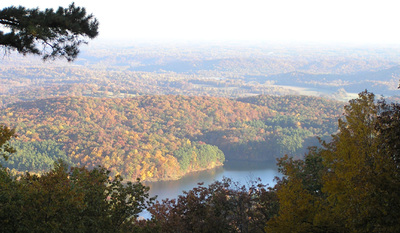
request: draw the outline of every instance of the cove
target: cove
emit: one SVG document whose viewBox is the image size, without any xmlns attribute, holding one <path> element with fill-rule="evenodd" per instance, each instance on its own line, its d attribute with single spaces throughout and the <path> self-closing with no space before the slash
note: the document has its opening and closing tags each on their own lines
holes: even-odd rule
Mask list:
<svg viewBox="0 0 400 233">
<path fill-rule="evenodd" d="M 272 187 L 275 183 L 274 178 L 281 175 L 277 170 L 276 161 L 264 162 L 234 161 L 225 161 L 224 166 L 204 171 L 191 173 L 178 180 L 151 182 L 144 182 L 145 185 L 150 187 L 150 192 L 149 190 L 150 197 L 157 196 L 157 200 L 160 201 L 166 199 L 166 198 L 171 199 L 177 198 L 179 195 L 183 195 L 183 191 L 188 191 L 198 186 L 198 183 L 204 183 L 203 186 L 207 186 L 216 181 L 220 181 L 225 177 L 232 179 L 233 182 L 238 182 L 242 185 L 246 185 L 250 181 L 260 178 L 262 183 Z M 141 217 L 150 218 L 150 214 L 145 211 L 141 215 Z"/>
</svg>

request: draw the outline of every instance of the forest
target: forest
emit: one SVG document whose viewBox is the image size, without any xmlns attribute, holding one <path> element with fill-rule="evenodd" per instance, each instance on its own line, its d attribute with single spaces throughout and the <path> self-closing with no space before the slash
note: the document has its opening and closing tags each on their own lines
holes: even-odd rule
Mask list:
<svg viewBox="0 0 400 233">
<path fill-rule="evenodd" d="M 105 168 L 97 167 L 90 169 L 83 167 L 72 167 L 61 161 L 56 162 L 51 170 L 40 176 L 28 173 L 17 176 L 13 175 L 9 169 L 0 168 L 0 221 L 4 230 L 11 232 L 75 231 L 88 232 L 281 232 L 400 232 L 399 191 L 400 187 L 399 162 L 399 140 L 400 105 L 376 99 L 373 93 L 362 92 L 357 99 L 351 100 L 344 108 L 344 115 L 338 119 L 337 133 L 332 135 L 329 141 L 321 141 L 321 147 L 311 147 L 303 158 L 297 159 L 286 155 L 278 160 L 278 168 L 283 175 L 274 187 L 268 187 L 256 179 L 247 185 L 241 185 L 227 178 L 221 181 L 217 181 L 206 187 L 201 184 L 197 187 L 184 192 L 175 199 L 158 200 L 148 195 L 148 188 L 142 185 L 139 180 L 124 184 L 121 176 L 117 175 L 113 178 Z M 7 141 L 16 134 L 11 130 L 5 127 L 2 131 L 0 148 L 7 149 Z M 152 215 L 151 219 L 140 219 L 137 214 L 147 208 Z M 262 98 L 254 101 L 269 101 Z M 191 150 L 188 146 L 183 150 Z"/>
<path fill-rule="evenodd" d="M 111 171 L 113 175 L 120 174 L 126 179 L 133 181 L 139 178 L 143 181 L 151 181 L 177 179 L 190 172 L 208 169 L 223 165 L 224 160 L 274 161 L 286 153 L 299 158 L 304 155 L 307 147 L 319 145 L 316 137 L 325 138 L 335 132 L 343 103 L 316 97 L 296 96 L 260 96 L 232 99 L 217 97 L 193 97 L 170 95 L 161 96 L 142 96 L 131 98 L 63 97 L 48 98 L 27 102 L 20 102 L 10 105 L 1 112 L 0 117 L 3 123 L 15 129 L 18 136 L 11 144 L 18 151 L 3 164 L 16 172 L 30 172 L 41 173 L 49 170 L 55 161 L 61 159 L 71 166 L 82 166 L 93 168 L 100 165 Z"/>
</svg>

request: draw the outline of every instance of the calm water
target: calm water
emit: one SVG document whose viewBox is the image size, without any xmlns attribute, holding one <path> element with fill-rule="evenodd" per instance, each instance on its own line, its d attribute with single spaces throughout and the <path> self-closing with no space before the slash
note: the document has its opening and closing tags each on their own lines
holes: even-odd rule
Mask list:
<svg viewBox="0 0 400 233">
<path fill-rule="evenodd" d="M 204 182 L 204 186 L 207 186 L 215 181 L 221 181 L 225 177 L 230 178 L 234 181 L 240 182 L 241 185 L 246 185 L 248 181 L 254 180 L 260 178 L 263 184 L 269 184 L 269 186 L 273 186 L 275 184 L 274 177 L 279 176 L 275 162 L 254 162 L 232 161 L 227 161 L 224 166 L 210 170 L 190 174 L 179 180 L 173 181 L 165 181 L 146 183 L 144 184 L 150 187 L 150 196 L 152 197 L 156 195 L 159 197 L 156 199 L 160 201 L 167 198 L 172 199 L 184 194 L 181 192 L 190 190 L 195 187 L 197 187 L 199 182 Z M 150 217 L 149 213 L 145 212 L 140 216 L 147 218 Z"/>
</svg>

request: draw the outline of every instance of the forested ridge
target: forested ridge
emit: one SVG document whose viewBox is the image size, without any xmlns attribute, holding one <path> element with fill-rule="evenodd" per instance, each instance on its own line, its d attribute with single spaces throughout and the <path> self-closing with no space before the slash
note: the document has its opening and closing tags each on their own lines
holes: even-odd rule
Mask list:
<svg viewBox="0 0 400 233">
<path fill-rule="evenodd" d="M 115 174 L 120 174 L 128 180 L 156 180 L 177 179 L 188 172 L 207 169 L 222 165 L 225 159 L 273 161 L 287 153 L 300 158 L 304 152 L 306 147 L 317 144 L 316 136 L 327 136 L 335 131 L 336 118 L 340 115 L 342 103 L 315 97 L 286 96 L 282 97 L 258 96 L 235 100 L 217 97 L 194 97 L 168 95 L 164 96 L 143 96 L 131 98 L 57 97 L 13 104 L 3 110 L 0 117 L 5 124 L 17 128 L 18 139 L 12 145 L 18 150 L 4 165 L 19 171 L 27 171 L 40 172 L 47 171 L 57 159 L 62 159 L 71 165 L 91 168 L 101 165 Z"/>
<path fill-rule="evenodd" d="M 389 104 L 382 100 L 377 101 L 372 93 L 362 92 L 357 99 L 352 100 L 344 108 L 343 117 L 339 118 L 336 133 L 331 136 L 329 141 L 321 141 L 321 147 L 311 147 L 303 158 L 297 159 L 286 155 L 278 160 L 278 167 L 283 176 L 278 179 L 275 186 L 269 187 L 257 180 L 249 181 L 247 185 L 242 185 L 227 178 L 213 183 L 206 187 L 201 184 L 191 190 L 185 191 L 175 199 L 156 200 L 149 197 L 148 189 L 139 182 L 123 184 L 122 176 L 111 178 L 109 172 L 104 168 L 69 167 L 66 163 L 59 161 L 54 164 L 53 168 L 39 176 L 28 173 L 14 176 L 10 169 L 0 168 L 0 222 L 5 232 L 41 232 L 45 231 L 84 232 L 255 232 L 394 232 L 400 231 L 399 139 L 400 104 Z M 9 149 L 7 142 L 14 134 L 13 130 L 3 126 L 0 145 L 2 154 Z M 55 98 L 57 99 L 37 101 L 45 104 L 51 109 L 51 101 L 74 101 L 79 104 L 79 98 Z M 139 219 L 138 214 L 146 207 L 152 215 L 151 219 Z M 187 150 L 197 150 L 187 144 L 179 149 L 182 154 Z M 256 97 L 263 102 L 268 102 L 269 97 Z M 29 109 L 17 104 L 9 108 Z M 141 97 L 147 101 L 154 102 L 154 97 Z M 215 99 L 216 103 L 223 103 L 227 99 Z M 172 96 L 189 101 L 193 98 Z M 235 105 L 255 106 L 237 102 Z M 92 103 L 95 99 L 86 99 L 87 103 Z M 36 108 L 32 107 L 34 111 L 46 114 Z M 196 144 L 205 145 L 191 140 L 191 145 Z M 259 119 L 251 124 L 261 124 Z M 38 136 L 34 142 L 40 142 Z M 12 112 L 19 117 L 18 112 Z"/>
</svg>

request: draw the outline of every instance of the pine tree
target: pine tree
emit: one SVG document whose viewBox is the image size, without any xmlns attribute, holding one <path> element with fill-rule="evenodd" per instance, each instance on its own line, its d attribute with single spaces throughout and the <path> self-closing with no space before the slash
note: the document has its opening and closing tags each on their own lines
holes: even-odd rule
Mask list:
<svg viewBox="0 0 400 233">
<path fill-rule="evenodd" d="M 4 30 L 0 30 L 0 46 L 4 47 L 6 51 L 15 50 L 25 55 L 30 54 L 40 55 L 45 59 L 65 58 L 69 61 L 73 61 L 79 53 L 79 45 L 87 43 L 87 38 L 92 39 L 98 35 L 98 29 L 99 23 L 91 14 L 87 15 L 85 8 L 77 7 L 73 3 L 67 8 L 59 7 L 56 11 L 50 8 L 42 11 L 37 8 L 33 9 L 28 9 L 21 6 L 17 7 L 13 6 L 0 10 L 0 24 Z"/>
</svg>

